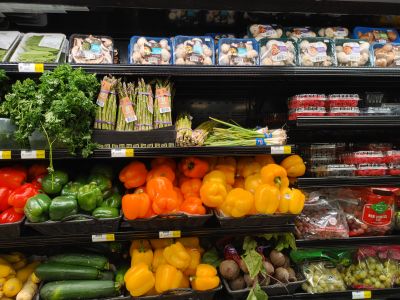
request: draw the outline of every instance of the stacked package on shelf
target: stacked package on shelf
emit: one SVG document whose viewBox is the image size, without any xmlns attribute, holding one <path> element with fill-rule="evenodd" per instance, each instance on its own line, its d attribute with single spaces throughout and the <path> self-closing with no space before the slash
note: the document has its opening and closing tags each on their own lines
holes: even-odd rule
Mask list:
<svg viewBox="0 0 400 300">
<path fill-rule="evenodd" d="M 289 100 L 288 106 L 289 108 L 289 120 L 295 120 L 299 117 L 308 116 L 322 116 L 326 115 L 325 103 L 327 99 L 326 95 L 322 94 L 301 94 L 293 96 Z"/>
<path fill-rule="evenodd" d="M 327 116 L 357 116 L 361 113 L 358 107 L 358 103 L 360 100 L 359 94 L 332 94 L 327 97 L 326 105 L 328 110 Z"/>
</svg>

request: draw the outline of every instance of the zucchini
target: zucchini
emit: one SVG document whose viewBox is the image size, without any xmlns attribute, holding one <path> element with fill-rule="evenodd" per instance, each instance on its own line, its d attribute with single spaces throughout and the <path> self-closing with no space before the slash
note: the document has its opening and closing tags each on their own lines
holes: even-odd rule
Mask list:
<svg viewBox="0 0 400 300">
<path fill-rule="evenodd" d="M 69 281 L 58 281 L 47 283 L 40 289 L 40 298 L 44 300 L 79 300 L 83 299 L 104 298 L 111 297 L 119 295 L 120 286 L 113 281 L 105 280 L 73 280 Z"/>
<path fill-rule="evenodd" d="M 69 280 L 75 280 L 82 279 L 80 280 L 91 279 L 98 279 L 102 277 L 102 272 L 97 269 L 92 267 L 82 266 L 69 265 L 61 263 L 55 262 L 48 262 L 38 266 L 35 271 L 37 277 L 44 281 Z"/>
<path fill-rule="evenodd" d="M 84 266 L 96 268 L 100 270 L 109 270 L 109 264 L 108 260 L 105 256 L 94 254 L 85 254 L 73 253 L 71 254 L 64 254 L 52 256 L 49 259 L 50 262 L 55 262 L 79 266 Z"/>
<path fill-rule="evenodd" d="M 111 271 L 102 271 L 100 275 L 99 280 L 114 280 L 114 273 Z"/>
</svg>

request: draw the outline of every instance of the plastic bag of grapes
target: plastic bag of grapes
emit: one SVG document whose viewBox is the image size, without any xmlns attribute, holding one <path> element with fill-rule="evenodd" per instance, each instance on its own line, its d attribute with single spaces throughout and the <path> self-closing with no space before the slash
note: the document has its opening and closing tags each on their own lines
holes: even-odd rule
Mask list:
<svg viewBox="0 0 400 300">
<path fill-rule="evenodd" d="M 309 293 L 320 293 L 329 292 L 342 291 L 346 290 L 346 286 L 339 271 L 335 266 L 335 265 L 328 261 L 320 261 L 318 262 L 307 262 L 302 265 L 302 270 L 306 280 L 302 285 L 303 290 Z"/>
</svg>

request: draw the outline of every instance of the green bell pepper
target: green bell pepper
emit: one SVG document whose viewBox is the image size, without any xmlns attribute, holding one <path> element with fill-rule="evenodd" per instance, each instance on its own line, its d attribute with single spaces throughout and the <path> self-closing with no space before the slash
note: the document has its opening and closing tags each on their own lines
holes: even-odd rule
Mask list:
<svg viewBox="0 0 400 300">
<path fill-rule="evenodd" d="M 97 184 L 97 185 L 103 193 L 111 190 L 112 188 L 112 183 L 110 179 L 105 176 L 100 174 L 95 174 L 97 175 L 91 175 L 89 178 L 89 182 L 93 182 Z"/>
<path fill-rule="evenodd" d="M 107 207 L 98 207 L 92 212 L 92 216 L 99 219 L 111 218 L 115 218 L 119 216 L 119 211 L 117 208 Z"/>
<path fill-rule="evenodd" d="M 96 183 L 92 182 L 92 183 L 87 184 L 79 188 L 78 193 L 77 200 L 78 198 L 78 203 L 81 209 L 89 212 L 93 211 L 95 208 L 101 206 L 103 199 L 102 193 L 99 187 L 98 187 Z"/>
<path fill-rule="evenodd" d="M 49 208 L 52 200 L 45 194 L 38 194 L 28 199 L 26 203 L 24 208 L 24 212 L 26 216 L 29 221 L 34 223 L 43 222 L 47 221 L 49 218 Z"/>
<path fill-rule="evenodd" d="M 114 192 L 111 196 L 106 199 L 105 199 L 101 205 L 101 207 L 107 207 L 116 208 L 120 208 L 121 206 L 121 204 L 122 198 L 120 194 L 116 192 Z"/>
<path fill-rule="evenodd" d="M 78 210 L 77 202 L 75 198 L 70 196 L 59 196 L 55 198 L 54 198 L 51 203 L 49 209 L 50 220 L 55 221 L 59 221 L 65 218 L 65 217 L 77 214 Z"/>
<path fill-rule="evenodd" d="M 76 200 L 78 192 L 78 191 L 82 184 L 78 182 L 68 182 L 63 188 L 61 192 L 61 195 L 64 196 L 71 196 L 75 198 Z"/>
<path fill-rule="evenodd" d="M 90 172 L 90 175 L 102 175 L 111 180 L 113 179 L 113 171 L 111 166 L 107 164 L 98 164 L 94 165 Z"/>
<path fill-rule="evenodd" d="M 68 180 L 68 174 L 62 171 L 54 171 L 54 173 L 46 175 L 43 179 L 42 182 L 42 188 L 45 193 L 51 195 L 56 195 L 60 193 L 64 185 L 67 184 Z"/>
</svg>

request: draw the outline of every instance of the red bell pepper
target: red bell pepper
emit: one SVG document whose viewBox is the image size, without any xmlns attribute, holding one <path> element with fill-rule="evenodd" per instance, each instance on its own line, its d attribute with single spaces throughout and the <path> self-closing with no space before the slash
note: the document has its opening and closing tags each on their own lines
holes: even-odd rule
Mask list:
<svg viewBox="0 0 400 300">
<path fill-rule="evenodd" d="M 38 189 L 41 190 L 42 188 L 42 181 L 45 175 L 40 175 L 36 177 L 30 182 Z"/>
<path fill-rule="evenodd" d="M 17 188 L 21 186 L 24 181 L 26 180 L 27 176 L 26 170 L 19 168 L 7 167 L 3 167 L 5 168 L 0 168 L 0 187 L 4 187 L 12 189 L 12 190 Z"/>
<path fill-rule="evenodd" d="M 10 208 L 9 208 L 0 214 L 0 224 L 13 223 L 20 221 L 24 216 L 24 215 L 25 214 L 16 212 L 16 210 L 12 207 Z"/>
<path fill-rule="evenodd" d="M 38 164 L 33 164 L 33 165 L 29 167 L 28 173 L 28 177 L 29 181 L 31 181 L 36 179 L 39 177 L 43 177 L 48 174 L 48 170 L 46 165 L 44 164 L 40 164 L 36 163 Z"/>
<path fill-rule="evenodd" d="M 0 212 L 5 211 L 6 209 L 10 207 L 10 206 L 8 203 L 8 199 L 10 195 L 12 192 L 12 190 L 8 188 L 2 187 L 0 187 Z"/>
<path fill-rule="evenodd" d="M 34 196 L 39 193 L 39 189 L 35 185 L 30 183 L 26 183 L 21 186 L 13 191 L 9 197 L 8 199 L 8 203 L 9 205 L 14 207 L 16 212 L 19 213 L 23 213 L 24 207 L 28 199 Z"/>
</svg>

